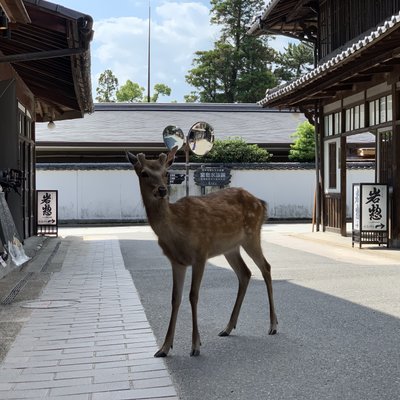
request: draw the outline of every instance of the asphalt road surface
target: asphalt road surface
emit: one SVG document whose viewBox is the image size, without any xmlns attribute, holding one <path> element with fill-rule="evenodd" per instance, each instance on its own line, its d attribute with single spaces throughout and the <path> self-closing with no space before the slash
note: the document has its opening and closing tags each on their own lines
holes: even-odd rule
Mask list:
<svg viewBox="0 0 400 400">
<path fill-rule="evenodd" d="M 277 336 L 267 335 L 269 323 L 267 295 L 265 285 L 256 267 L 249 262 L 253 274 L 236 328 L 229 337 L 219 337 L 218 333 L 226 326 L 237 292 L 237 278 L 222 257 L 210 260 L 204 274 L 199 303 L 199 327 L 202 341 L 201 356 L 190 358 L 191 338 L 191 317 L 188 297 L 191 271 L 187 272 L 184 296 L 178 318 L 174 346 L 166 360 L 167 365 L 182 399 L 187 400 L 221 399 L 240 400 L 274 399 L 279 400 L 309 400 L 348 399 L 354 400 L 400 399 L 400 262 L 380 257 L 380 253 L 370 256 L 357 249 L 345 249 L 326 246 L 322 243 L 290 241 L 289 237 L 280 236 L 266 226 L 263 245 L 266 258 L 271 262 L 276 308 L 279 323 Z M 126 266 L 130 271 L 159 345 L 163 342 L 169 319 L 172 281 L 170 264 L 162 254 L 152 233 L 145 227 L 134 232 L 119 234 L 121 248 Z"/>
</svg>

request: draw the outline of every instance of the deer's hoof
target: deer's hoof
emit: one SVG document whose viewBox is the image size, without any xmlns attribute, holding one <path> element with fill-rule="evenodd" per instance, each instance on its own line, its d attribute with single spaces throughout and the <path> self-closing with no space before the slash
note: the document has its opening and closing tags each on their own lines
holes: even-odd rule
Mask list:
<svg viewBox="0 0 400 400">
<path fill-rule="evenodd" d="M 273 335 L 277 334 L 277 322 L 273 324 L 271 324 L 271 326 L 268 332 L 269 335 Z"/>
<path fill-rule="evenodd" d="M 194 357 L 192 356 L 196 357 L 200 355 L 200 350 L 196 349 L 192 349 L 191 353 L 190 354 L 191 357 Z"/>
<path fill-rule="evenodd" d="M 165 351 L 160 350 L 158 351 L 154 354 L 154 357 L 159 358 L 166 357 L 167 355 L 167 353 L 163 352 Z"/>
<path fill-rule="evenodd" d="M 225 330 L 221 331 L 218 335 L 218 336 L 223 337 L 229 336 L 229 333 Z"/>
</svg>

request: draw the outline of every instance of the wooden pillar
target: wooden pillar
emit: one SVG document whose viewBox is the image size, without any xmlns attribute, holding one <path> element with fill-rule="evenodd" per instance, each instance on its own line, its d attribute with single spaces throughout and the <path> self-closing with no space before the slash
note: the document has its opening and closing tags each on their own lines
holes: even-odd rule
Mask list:
<svg viewBox="0 0 400 400">
<path fill-rule="evenodd" d="M 341 208 L 340 213 L 340 232 L 342 236 L 347 236 L 346 221 L 346 215 L 347 209 L 346 205 L 347 193 L 347 159 L 346 155 L 347 151 L 346 148 L 347 144 L 347 140 L 345 134 L 345 117 L 342 112 L 341 124 L 340 147 L 340 201 Z"/>
<path fill-rule="evenodd" d="M 319 177 L 320 183 L 317 194 L 318 193 L 320 197 L 320 214 L 322 226 L 322 230 L 325 231 L 326 229 L 326 222 L 325 217 L 326 213 L 324 188 L 325 186 L 325 158 L 324 135 L 325 128 L 324 124 L 323 107 L 319 102 L 316 108 L 316 114 L 319 128 L 318 131 L 319 136 L 318 140 L 319 152 L 320 157 L 319 164 Z"/>
<path fill-rule="evenodd" d="M 393 121 L 392 128 L 393 132 L 392 141 L 392 179 L 393 177 L 392 186 L 393 191 L 392 196 L 391 230 L 391 235 L 390 246 L 393 247 L 400 248 L 400 125 L 397 124 L 400 122 L 400 99 L 399 90 L 397 90 L 397 86 L 395 82 L 392 86 L 392 97 Z"/>
</svg>

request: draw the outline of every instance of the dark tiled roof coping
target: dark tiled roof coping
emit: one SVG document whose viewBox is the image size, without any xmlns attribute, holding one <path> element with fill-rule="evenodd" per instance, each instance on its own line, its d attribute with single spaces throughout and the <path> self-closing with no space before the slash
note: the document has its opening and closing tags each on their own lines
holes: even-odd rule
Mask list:
<svg viewBox="0 0 400 400">
<path fill-rule="evenodd" d="M 344 50 L 308 73 L 293 81 L 271 89 L 267 89 L 265 97 L 258 103 L 265 106 L 269 101 L 294 91 L 298 88 L 307 84 L 321 77 L 322 75 L 333 67 L 345 62 L 349 57 L 360 51 L 374 42 L 384 34 L 386 34 L 395 29 L 400 25 L 400 13 L 392 16 L 367 35 L 353 43 Z"/>
</svg>

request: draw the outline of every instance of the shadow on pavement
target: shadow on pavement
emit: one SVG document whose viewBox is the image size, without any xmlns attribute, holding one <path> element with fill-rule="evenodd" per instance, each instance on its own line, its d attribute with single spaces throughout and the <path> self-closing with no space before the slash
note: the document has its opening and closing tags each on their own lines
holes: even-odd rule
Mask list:
<svg viewBox="0 0 400 400">
<path fill-rule="evenodd" d="M 236 295 L 237 279 L 232 271 L 209 264 L 206 269 L 200 293 L 199 310 L 199 326 L 203 345 L 200 357 L 194 358 L 189 357 L 191 338 L 191 316 L 188 298 L 190 279 L 190 268 L 186 277 L 186 284 L 178 321 L 174 347 L 166 361 L 183 399 L 280 399 L 319 399 L 350 399 L 354 400 L 379 399 L 398 399 L 400 385 L 400 355 L 399 344 L 400 320 L 392 316 L 319 291 L 307 288 L 287 280 L 274 280 L 274 294 L 279 323 L 277 336 L 268 336 L 268 305 L 265 285 L 262 280 L 252 279 L 244 301 L 237 328 L 231 336 L 223 338 L 216 336 L 228 321 Z M 169 319 L 172 278 L 168 261 L 162 254 L 155 241 L 143 240 L 121 240 L 120 244 L 126 267 L 130 270 L 158 343 L 162 343 Z M 289 251 L 279 246 L 270 245 L 272 252 Z"/>
</svg>

